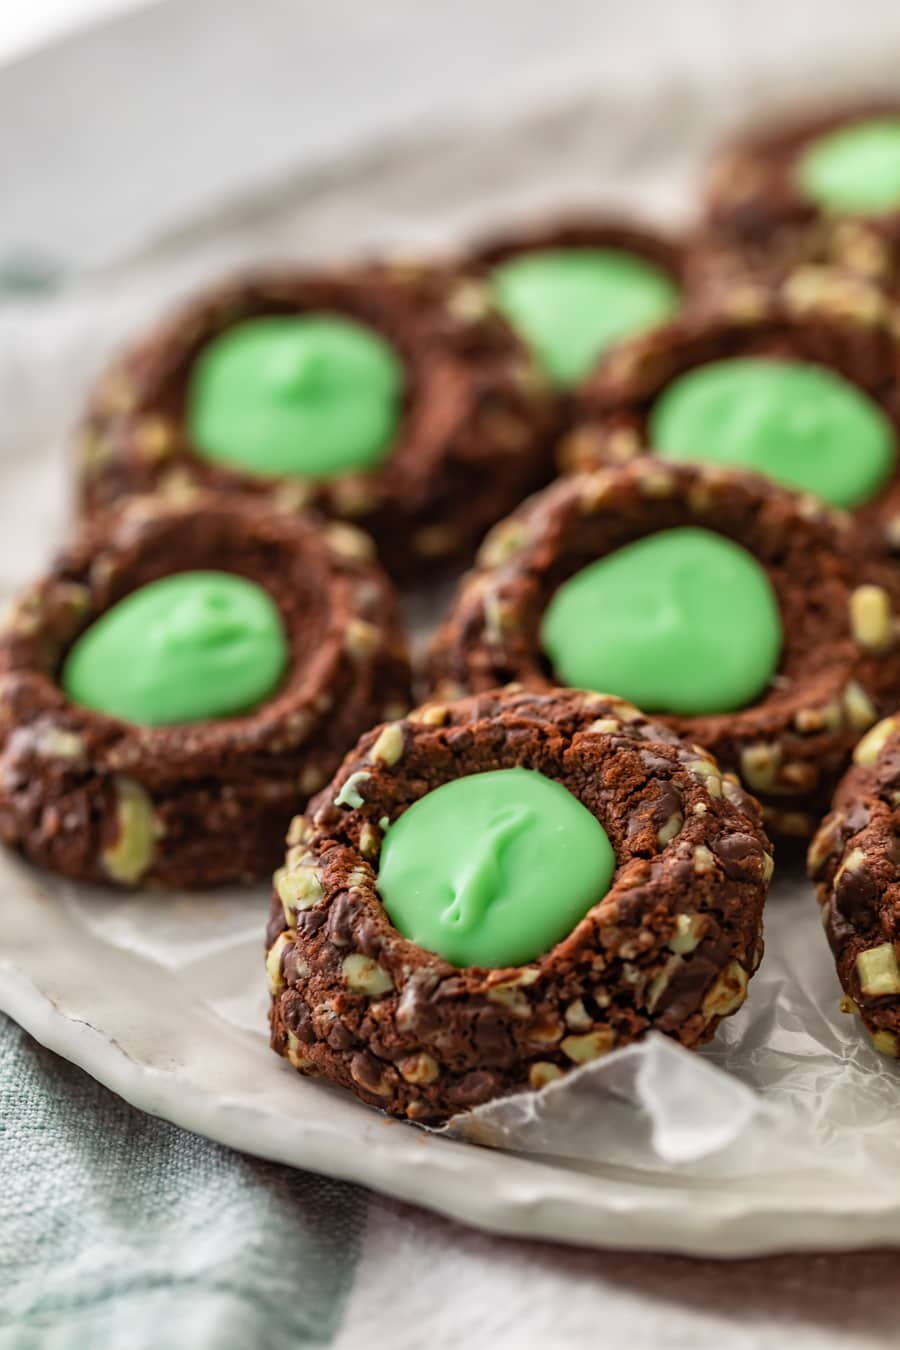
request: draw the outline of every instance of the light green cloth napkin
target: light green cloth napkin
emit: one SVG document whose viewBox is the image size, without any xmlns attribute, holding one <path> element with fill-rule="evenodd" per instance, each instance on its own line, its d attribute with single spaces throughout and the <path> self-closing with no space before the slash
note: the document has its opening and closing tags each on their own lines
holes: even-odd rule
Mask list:
<svg viewBox="0 0 900 1350">
<path fill-rule="evenodd" d="M 36 1044 L 9 1020 L 0 1016 L 0 1350 L 268 1350 L 329 1344 L 339 1327 L 366 1225 L 367 1194 L 358 1188 L 254 1160 L 135 1111 L 82 1072 Z"/>
</svg>

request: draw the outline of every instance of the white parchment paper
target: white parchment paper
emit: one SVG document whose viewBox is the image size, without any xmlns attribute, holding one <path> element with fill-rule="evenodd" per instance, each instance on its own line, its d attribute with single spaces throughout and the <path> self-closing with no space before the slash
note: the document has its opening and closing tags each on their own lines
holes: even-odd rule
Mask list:
<svg viewBox="0 0 900 1350">
<path fill-rule="evenodd" d="M 838 1010 L 839 988 L 821 928 L 812 887 L 797 874 L 778 878 L 766 912 L 766 954 L 743 1010 L 723 1023 L 714 1044 L 695 1054 L 659 1034 L 577 1071 L 542 1091 L 492 1103 L 456 1120 L 451 1129 L 463 1138 L 581 1163 L 680 1172 L 698 1177 L 753 1177 L 763 1172 L 795 1181 L 800 1173 L 827 1169 L 857 1183 L 862 1172 L 900 1162 L 895 1112 L 900 1096 L 900 1077 L 894 1065 L 873 1051 L 855 1021 Z"/>
<path fill-rule="evenodd" d="M 791 1197 L 831 1204 L 837 1188 L 845 1187 L 863 1212 L 869 1199 L 882 1207 L 892 1195 L 900 1204 L 900 1139 L 896 1124 L 900 1077 L 896 1064 L 875 1053 L 853 1019 L 839 1011 L 839 990 L 810 884 L 791 871 L 776 880 L 766 911 L 766 953 L 741 1012 L 723 1022 L 714 1043 L 695 1054 L 659 1034 L 577 1070 L 538 1093 L 524 1093 L 457 1116 L 446 1131 L 451 1137 L 546 1159 L 564 1168 L 637 1175 L 662 1183 L 742 1185 L 750 1190 L 764 1179 L 767 1198 L 775 1185 Z M 265 1057 L 267 997 L 263 980 L 261 932 L 268 910 L 268 888 L 224 890 L 210 895 L 118 894 L 40 876 L 40 893 L 63 907 L 71 931 L 103 944 L 114 973 L 116 950 L 138 959 L 162 997 L 172 976 L 189 992 L 190 1003 L 233 1032 L 249 1035 Z M 116 992 L 113 973 L 113 1010 L 105 1031 L 112 1035 L 133 1016 L 127 982 Z M 45 939 L 45 960 L 84 960 L 80 949 Z M 87 975 L 106 982 L 106 970 L 96 969 Z M 135 1015 L 152 1019 L 154 1009 L 143 1007 Z M 45 911 L 35 914 L 36 927 L 43 927 Z M 8 876 L 0 860 L 0 886 Z"/>
<path fill-rule="evenodd" d="M 603 203 L 637 208 L 671 221 L 689 216 L 698 158 L 719 129 L 761 101 L 760 86 L 703 91 L 672 84 L 639 103 L 592 95 L 501 125 L 391 148 L 299 183 L 228 218 L 204 223 L 126 267 L 82 279 L 60 293 L 9 300 L 0 310 L 0 588 L 9 593 L 42 566 L 64 529 L 67 476 L 63 440 L 86 382 L 121 338 L 191 286 L 244 262 L 452 245 L 477 228 L 541 210 Z M 758 1204 L 806 1217 L 803 1240 L 810 1241 L 809 1215 L 843 1212 L 900 1212 L 900 1140 L 895 1121 L 900 1085 L 896 1066 L 878 1056 L 837 1007 L 839 991 L 809 885 L 797 874 L 778 873 L 766 923 L 767 952 L 742 1011 L 723 1025 L 713 1046 L 694 1056 L 660 1036 L 618 1052 L 537 1093 L 490 1105 L 453 1124 L 456 1136 L 550 1161 L 554 1168 L 601 1175 L 609 1181 L 603 1200 L 623 1217 L 644 1183 L 659 1187 L 659 1208 L 676 1211 L 659 1242 L 693 1248 L 704 1197 L 739 1196 L 742 1215 Z M 265 994 L 261 971 L 261 931 L 268 905 L 264 889 L 199 897 L 104 893 L 37 876 L 4 857 L 0 871 L 7 923 L 0 927 L 0 974 L 7 973 L 5 1006 L 26 1007 L 26 982 L 71 1022 L 81 1020 L 157 1078 L 152 1091 L 132 1098 L 170 1112 L 162 1077 L 182 1072 L 188 1058 L 173 1041 L 155 1043 L 147 1065 L 129 1045 L 147 1042 L 145 1022 L 182 991 L 185 1007 L 234 1033 L 232 1059 L 224 1055 L 219 1092 L 226 1115 L 246 1081 L 245 1048 L 265 1059 Z M 666 1189 L 693 1186 L 698 1214 L 690 1217 L 665 1200 Z M 846 1232 L 847 1244 L 886 1236 L 881 1225 Z M 313 1093 L 318 1107 L 323 1088 L 298 1081 L 291 1091 Z M 109 959 L 108 969 L 95 965 L 100 947 Z M 267 1141 L 270 1156 L 290 1156 Z M 559 1222 L 537 1230 L 560 1235 Z M 616 1240 L 629 1238 L 624 1218 Z"/>
</svg>

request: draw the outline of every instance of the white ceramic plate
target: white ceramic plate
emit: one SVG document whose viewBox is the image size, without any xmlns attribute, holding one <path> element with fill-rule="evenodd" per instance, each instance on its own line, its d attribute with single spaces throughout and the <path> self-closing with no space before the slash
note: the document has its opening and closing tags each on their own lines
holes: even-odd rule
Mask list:
<svg viewBox="0 0 900 1350">
<path fill-rule="evenodd" d="M 603 1246 L 669 1249 L 711 1255 L 758 1253 L 792 1247 L 843 1247 L 896 1240 L 900 1234 L 900 1185 L 892 1120 L 870 1091 L 880 1079 L 876 1057 L 844 1027 L 817 1008 L 835 1009 L 835 990 L 811 901 L 794 892 L 774 907 L 769 941 L 781 954 L 767 959 L 737 1028 L 699 1062 L 704 1072 L 778 1110 L 809 1095 L 831 1099 L 830 1112 L 775 1117 L 786 1158 L 797 1151 L 798 1166 L 771 1172 L 758 1159 L 762 1121 L 740 1126 L 731 1151 L 695 1162 L 690 1157 L 663 1172 L 649 1144 L 624 1154 L 625 1137 L 638 1135 L 645 1121 L 630 1106 L 619 1120 L 601 1109 L 596 1116 L 597 1157 L 612 1156 L 610 1165 L 534 1159 L 447 1139 L 384 1118 L 338 1090 L 300 1077 L 266 1048 L 261 933 L 268 902 L 263 891 L 211 896 L 118 895 L 52 881 L 5 855 L 0 861 L 0 1005 L 43 1043 L 78 1064 L 135 1106 L 230 1146 L 278 1161 L 359 1182 L 487 1229 Z M 844 1132 L 871 1127 L 871 1145 L 890 1166 L 879 1184 L 862 1185 L 843 1168 Z M 778 1019 L 768 1005 L 783 992 L 784 972 L 794 966 L 804 996 Z M 673 1091 L 672 1122 L 690 1131 L 693 1108 L 684 1117 L 684 1091 Z M 796 1027 L 796 1016 L 817 1024 L 814 1039 Z M 847 1104 L 860 1094 L 856 1119 L 847 1119 Z M 808 1144 L 817 1138 L 823 1150 L 821 1167 Z M 728 1064 L 734 1078 L 710 1066 L 717 1061 Z"/>
</svg>

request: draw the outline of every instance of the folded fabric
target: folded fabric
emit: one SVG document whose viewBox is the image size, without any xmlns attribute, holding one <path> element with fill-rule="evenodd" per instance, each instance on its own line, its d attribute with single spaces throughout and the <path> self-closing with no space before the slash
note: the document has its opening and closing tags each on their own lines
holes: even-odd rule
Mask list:
<svg viewBox="0 0 900 1350">
<path fill-rule="evenodd" d="M 80 1071 L 35 1043 L 10 1020 L 0 1016 L 0 1350 L 221 1350 L 328 1345 L 339 1327 L 365 1230 L 368 1196 L 362 1189 L 248 1158 L 134 1110 Z"/>
</svg>

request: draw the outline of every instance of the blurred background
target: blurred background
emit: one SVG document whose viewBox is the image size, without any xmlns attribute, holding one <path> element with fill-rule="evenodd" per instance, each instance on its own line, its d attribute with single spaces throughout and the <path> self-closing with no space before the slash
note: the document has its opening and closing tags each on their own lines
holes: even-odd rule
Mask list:
<svg viewBox="0 0 900 1350">
<path fill-rule="evenodd" d="M 0 589 L 16 587 L 44 560 L 64 516 L 62 448 L 87 386 L 115 345 L 197 285 L 249 262 L 454 247 L 485 227 L 573 207 L 617 206 L 671 223 L 691 220 L 704 154 L 731 127 L 785 104 L 866 89 L 897 91 L 900 84 L 900 7 L 895 0 L 679 0 L 431 0 L 32 0 L 0 7 L 0 401 L 17 415 L 0 420 L 0 455 L 14 455 L 21 468 L 5 493 L 3 514 L 9 545 L 0 564 Z"/>
<path fill-rule="evenodd" d="M 663 89 L 721 88 L 723 120 L 770 93 L 780 99 L 847 79 L 900 86 L 900 9 L 895 0 L 753 0 L 628 0 L 302 0 L 30 0 L 0 6 L 0 261 L 22 282 L 113 262 L 199 216 L 367 146 L 436 129 L 561 104 L 576 97 L 653 102 Z M 657 130 L 668 139 L 678 130 L 678 119 Z"/>
</svg>

